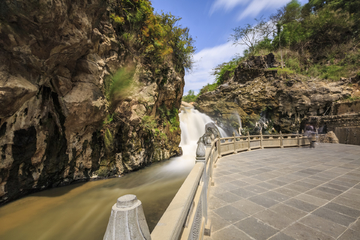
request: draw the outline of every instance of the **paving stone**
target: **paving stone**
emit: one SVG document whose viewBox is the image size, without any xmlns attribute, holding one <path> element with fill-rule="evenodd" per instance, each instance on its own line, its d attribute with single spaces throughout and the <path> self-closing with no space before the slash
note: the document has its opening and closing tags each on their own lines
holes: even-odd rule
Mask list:
<svg viewBox="0 0 360 240">
<path fill-rule="evenodd" d="M 283 188 L 278 188 L 274 190 L 274 191 L 285 195 L 290 197 L 294 197 L 302 193 L 294 190 L 292 190 L 286 187 L 281 187 Z"/>
<path fill-rule="evenodd" d="M 336 238 L 342 234 L 346 229 L 346 227 L 340 225 L 333 222 L 317 216 L 312 214 L 311 214 L 298 221 L 301 223 L 308 226 L 309 227 L 316 229 L 332 237 Z"/>
<path fill-rule="evenodd" d="M 220 184 L 233 181 L 235 180 L 234 178 L 227 176 L 222 176 L 217 178 L 216 177 L 215 182 L 216 184 Z"/>
<path fill-rule="evenodd" d="M 213 235 L 205 240 L 250 239 L 295 240 L 308 239 L 360 239 L 357 235 L 360 231 L 360 220 L 356 220 L 360 213 L 360 150 L 358 146 L 327 144 L 318 144 L 316 148 L 311 150 L 303 148 L 269 149 L 246 152 L 236 155 L 230 155 L 219 159 L 214 173 L 215 187 L 210 188 L 210 201 L 209 208 L 219 212 L 211 212 L 210 217 L 213 223 Z M 248 233 L 240 228 L 248 228 Z M 266 229 L 273 229 L 270 233 Z M 235 234 L 226 234 L 230 231 Z"/>
<path fill-rule="evenodd" d="M 285 201 L 284 204 L 297 208 L 303 211 L 310 212 L 314 211 L 314 210 L 318 207 L 312 204 L 308 203 L 307 203 L 303 201 L 295 199 L 292 199 Z"/>
<path fill-rule="evenodd" d="M 285 195 L 272 191 L 271 191 L 258 195 L 260 196 L 264 196 L 270 198 L 279 202 L 282 202 L 288 199 L 289 199 L 289 197 Z"/>
<path fill-rule="evenodd" d="M 340 214 L 340 213 L 333 211 L 327 208 L 322 207 L 313 212 L 314 215 L 324 218 L 331 221 L 342 225 L 347 227 L 348 226 L 355 221 L 355 218 L 354 218 Z"/>
<path fill-rule="evenodd" d="M 265 207 L 268 208 L 272 206 L 277 204 L 278 202 L 272 199 L 262 196 L 257 195 L 259 196 L 254 196 L 249 198 L 249 200 L 255 203 Z"/>
<path fill-rule="evenodd" d="M 279 186 L 283 186 L 289 184 L 287 183 L 276 179 L 272 179 L 272 180 L 267 181 L 268 183 L 273 184 Z"/>
<path fill-rule="evenodd" d="M 274 189 L 279 187 L 277 186 L 266 182 L 262 182 L 262 183 L 255 184 L 268 190 Z"/>
<path fill-rule="evenodd" d="M 237 185 L 237 188 L 241 188 L 249 185 L 249 184 L 243 181 L 239 180 L 236 180 L 229 183 Z"/>
<path fill-rule="evenodd" d="M 224 228 L 212 234 L 211 235 L 211 239 L 214 240 L 240 240 L 238 239 L 245 240 L 252 240 L 252 238 L 251 238 L 243 232 L 237 228 L 233 226 L 229 226 L 229 227 Z"/>
<path fill-rule="evenodd" d="M 223 189 L 226 191 L 234 190 L 235 189 L 239 188 L 240 187 L 235 184 L 230 183 L 232 182 L 228 182 L 226 183 L 218 184 L 215 186 Z"/>
<path fill-rule="evenodd" d="M 233 223 L 241 220 L 248 216 L 248 215 L 238 209 L 233 207 L 234 206 L 224 206 L 224 207 L 214 210 L 214 214 L 215 213 L 227 221 L 231 223 Z"/>
<path fill-rule="evenodd" d="M 243 220 L 239 222 L 234 224 L 235 226 L 244 232 L 257 240 L 265 240 L 277 233 L 278 231 L 270 226 L 252 217 Z M 224 240 L 226 239 L 225 237 Z"/>
<path fill-rule="evenodd" d="M 341 191 L 345 191 L 349 189 L 349 187 L 346 187 L 334 184 L 328 183 L 324 184 L 321 186 L 330 188 Z"/>
<path fill-rule="evenodd" d="M 336 195 L 340 195 L 343 191 L 336 190 L 334 189 L 321 186 L 319 187 L 317 187 L 316 190 L 318 190 L 331 194 Z"/>
<path fill-rule="evenodd" d="M 298 185 L 304 187 L 308 189 L 312 189 L 316 187 L 317 185 L 312 184 L 305 182 L 302 180 L 300 181 L 295 182 L 292 184 Z"/>
<path fill-rule="evenodd" d="M 317 174 L 323 171 L 317 169 L 313 169 L 309 168 L 310 169 L 305 169 L 298 172 L 300 172 L 312 175 Z"/>
<path fill-rule="evenodd" d="M 268 191 L 268 190 L 264 188 L 257 185 L 251 185 L 243 188 L 245 189 L 252 192 L 259 194 L 259 193 L 263 193 L 267 191 Z"/>
<path fill-rule="evenodd" d="M 352 227 L 350 227 L 352 230 L 360 232 L 360 218 L 358 219 L 357 220 L 357 221 L 350 226 Z"/>
<path fill-rule="evenodd" d="M 295 240 L 295 239 L 281 232 L 278 233 L 269 239 L 270 240 Z"/>
<path fill-rule="evenodd" d="M 307 191 L 306 194 L 311 195 L 315 197 L 321 198 L 322 199 L 331 200 L 337 196 L 337 195 L 332 194 L 322 191 L 314 189 Z"/>
<path fill-rule="evenodd" d="M 240 189 L 231 190 L 231 193 L 235 194 L 243 198 L 247 198 L 257 195 L 256 193 L 246 190 L 242 188 L 238 188 Z"/>
<path fill-rule="evenodd" d="M 354 183 L 338 180 L 333 180 L 328 183 L 330 183 L 343 186 L 348 187 L 352 187 L 356 184 L 352 184 Z"/>
<path fill-rule="evenodd" d="M 251 215 L 256 213 L 265 209 L 264 207 L 246 199 L 242 199 L 238 201 L 231 204 L 231 206 L 232 206 L 238 209 L 247 214 Z"/>
<path fill-rule="evenodd" d="M 324 199 L 319 198 L 306 194 L 300 194 L 293 198 L 312 204 L 316 206 L 321 206 L 327 203 L 329 201 Z"/>
<path fill-rule="evenodd" d="M 291 207 L 287 205 L 281 203 L 271 207 L 270 210 L 271 210 L 277 213 L 285 216 L 290 219 L 294 221 L 296 221 L 301 218 L 308 214 L 305 212 L 296 208 Z"/>
<path fill-rule="evenodd" d="M 348 189 L 348 193 L 356 195 L 359 195 L 358 197 L 360 197 L 360 193 L 360 189 L 353 188 L 349 190 Z"/>
<path fill-rule="evenodd" d="M 350 192 L 351 191 L 348 191 L 346 192 L 341 195 L 342 197 L 350 199 L 355 201 L 356 202 L 360 203 L 360 199 L 358 195 Z"/>
<path fill-rule="evenodd" d="M 211 220 L 211 231 L 214 232 L 215 232 L 223 228 L 231 225 L 231 223 L 222 218 L 212 211 L 209 214 L 209 216 Z"/>
<path fill-rule="evenodd" d="M 237 195 L 230 192 L 218 193 L 215 192 L 213 195 L 218 198 L 228 203 L 231 203 L 237 201 L 241 199 L 242 198 Z"/>
<path fill-rule="evenodd" d="M 228 203 L 214 196 L 210 196 L 209 201 L 209 209 L 212 210 L 222 207 L 228 204 Z"/>
<path fill-rule="evenodd" d="M 360 238 L 360 232 L 358 231 L 356 231 L 349 229 L 337 240 L 359 240 Z"/>
<path fill-rule="evenodd" d="M 298 240 L 308 240 L 312 239 L 321 240 L 333 240 L 333 238 L 323 233 L 311 228 L 304 225 L 300 223 L 296 223 L 283 230 L 284 233 Z"/>
<path fill-rule="evenodd" d="M 302 186 L 297 185 L 294 183 L 290 184 L 285 186 L 288 188 L 299 192 L 304 192 L 310 190 L 310 188 Z"/>
<path fill-rule="evenodd" d="M 293 223 L 293 221 L 285 216 L 272 211 L 267 209 L 267 210 L 262 211 L 255 214 L 252 217 L 259 219 L 265 223 L 275 228 L 280 230 L 288 226 Z"/>
<path fill-rule="evenodd" d="M 242 181 L 244 181 L 251 185 L 257 184 L 263 182 L 259 180 L 258 179 L 250 178 L 243 178 Z"/>
<path fill-rule="evenodd" d="M 310 178 L 305 178 L 300 181 L 305 182 L 318 186 L 319 185 L 325 184 L 323 183 L 325 182 L 316 179 Z"/>
<path fill-rule="evenodd" d="M 337 198 L 333 200 L 333 202 L 338 203 L 338 204 L 347 206 L 351 208 L 353 208 L 357 210 L 360 210 L 360 203 L 356 201 L 353 199 L 349 199 L 342 196 L 341 196 L 337 197 Z"/>
<path fill-rule="evenodd" d="M 341 205 L 332 202 L 328 204 L 324 206 L 324 207 L 332 210 L 337 212 L 354 218 L 358 218 L 360 215 L 360 211 Z"/>
</svg>

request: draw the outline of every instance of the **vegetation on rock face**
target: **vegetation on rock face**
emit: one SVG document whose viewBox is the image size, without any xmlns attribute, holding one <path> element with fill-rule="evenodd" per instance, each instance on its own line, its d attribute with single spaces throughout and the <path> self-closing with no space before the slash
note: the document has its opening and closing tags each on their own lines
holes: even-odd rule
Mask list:
<svg viewBox="0 0 360 240">
<path fill-rule="evenodd" d="M 195 93 L 193 90 L 189 90 L 187 95 L 184 95 L 182 99 L 182 101 L 189 102 L 195 102 L 197 98 L 197 94 L 196 96 Z"/>
<path fill-rule="evenodd" d="M 178 18 L 168 13 L 154 13 L 150 0 L 109 0 L 110 14 L 116 33 L 127 49 L 128 59 L 132 58 L 141 63 L 146 76 L 141 77 L 147 78 L 148 76 L 160 86 L 167 84 L 171 66 L 179 73 L 184 74 L 184 70 L 188 70 L 192 68 L 192 56 L 195 50 L 193 38 L 189 35 L 189 29 L 179 26 L 178 21 L 182 18 Z M 165 132 L 169 130 L 172 134 L 175 131 L 180 131 L 179 124 L 178 113 L 176 108 L 169 110 L 162 105 L 159 117 L 152 115 L 150 107 L 146 112 L 141 121 L 141 128 L 152 138 L 161 141 L 167 138 Z M 115 110 L 112 108 L 120 101 L 125 99 L 133 93 L 137 86 L 133 80 L 136 68 L 132 67 L 124 67 L 117 71 L 108 81 L 106 89 L 108 101 L 110 101 L 110 111 Z M 152 72 L 149 74 L 145 73 L 148 71 Z"/>
<path fill-rule="evenodd" d="M 263 103 L 257 99 L 249 99 L 249 95 L 255 97 L 263 84 L 267 81 L 274 81 L 272 86 L 268 87 L 274 91 L 283 88 L 291 91 L 291 87 L 302 82 L 306 79 L 315 83 L 320 80 L 339 81 L 343 82 L 348 78 L 360 80 L 359 68 L 360 64 L 360 0 L 331 0 L 327 1 L 311 0 L 303 6 L 296 0 L 292 0 L 269 18 L 256 20 L 255 24 L 236 27 L 230 39 L 235 43 L 248 46 L 242 57 L 238 56 L 228 62 L 218 65 L 214 70 L 216 81 L 201 88 L 199 96 L 195 96 L 199 109 L 213 115 L 213 117 L 231 122 L 231 116 L 228 110 L 237 111 L 243 118 L 244 127 L 254 128 L 250 122 L 258 122 L 261 114 L 266 115 L 277 111 L 276 109 L 263 111 L 259 108 L 264 104 L 281 108 L 274 103 L 280 100 L 281 91 Z M 305 109 L 301 114 L 297 111 L 287 109 L 291 114 L 280 113 L 276 118 L 281 120 L 286 126 L 301 118 L 310 111 Z M 271 64 L 265 59 L 273 54 L 279 63 Z M 299 100 L 301 104 L 310 104 L 313 100 L 305 96 Z M 295 102 L 293 91 L 290 98 L 284 96 L 290 103 Z M 357 98 L 343 93 L 341 98 L 348 96 L 348 102 Z M 215 89 L 220 90 L 212 94 L 204 94 Z M 255 90 L 246 88 L 251 85 L 259 89 Z M 265 81 L 257 86 L 256 81 L 261 81 Z M 237 82 L 242 84 L 224 84 L 228 82 L 233 83 Z M 320 109 L 317 114 L 326 114 Z M 224 110 L 217 109 L 224 104 Z M 268 90 L 263 88 L 260 95 Z M 274 117 L 266 116 L 267 120 Z M 252 80 L 256 82 L 247 84 Z M 246 113 L 240 114 L 245 109 Z M 310 114 L 316 114 L 313 110 Z M 295 115 L 290 111 L 295 111 Z"/>
<path fill-rule="evenodd" d="M 155 14 L 150 1 L 146 0 L 139 0 L 135 1 L 125 0 L 110 0 L 111 13 L 110 16 L 113 20 L 116 26 L 117 33 L 132 51 L 133 54 L 140 53 L 143 63 L 152 65 L 154 71 L 162 64 L 167 61 L 171 61 L 179 72 L 184 68 L 191 69 L 192 65 L 192 55 L 196 49 L 193 45 L 194 41 L 189 33 L 189 29 L 176 25 L 181 18 L 177 18 L 169 13 Z"/>
<path fill-rule="evenodd" d="M 272 51 L 279 60 L 283 56 L 284 64 L 289 70 L 299 74 L 331 80 L 338 80 L 342 77 L 351 77 L 357 74 L 360 63 L 359 34 L 360 2 L 355 0 L 348 1 L 342 0 L 323 1 L 315 0 L 311 0 L 303 6 L 296 0 L 292 0 L 286 5 L 280 9 L 267 20 L 261 19 L 254 25 L 247 25 L 243 27 L 236 27 L 231 37 L 235 44 L 243 44 L 249 47 L 244 52 L 244 57 L 237 57 L 229 62 L 220 64 L 214 71 L 216 78 L 216 85 L 220 85 L 232 75 L 237 65 L 233 63 L 238 63 L 247 59 L 251 56 L 268 54 Z"/>
</svg>

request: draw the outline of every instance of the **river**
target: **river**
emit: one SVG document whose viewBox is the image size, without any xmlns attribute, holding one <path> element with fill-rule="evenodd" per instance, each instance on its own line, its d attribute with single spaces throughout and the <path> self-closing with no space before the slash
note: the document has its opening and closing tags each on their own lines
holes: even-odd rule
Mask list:
<svg viewBox="0 0 360 240">
<path fill-rule="evenodd" d="M 146 218 L 151 232 L 155 226 L 195 163 L 196 142 L 205 132 L 205 124 L 211 121 L 209 117 L 191 108 L 182 108 L 180 115 L 180 125 L 182 132 L 180 145 L 183 149 L 183 156 L 172 158 L 167 161 L 153 164 L 138 171 L 127 174 L 123 177 L 75 184 L 69 186 L 52 189 L 33 194 L 8 204 L 0 208 L 0 240 L 8 240 L 102 240 L 105 232 L 112 206 L 120 196 L 127 194 L 135 194 L 142 202 Z"/>
</svg>

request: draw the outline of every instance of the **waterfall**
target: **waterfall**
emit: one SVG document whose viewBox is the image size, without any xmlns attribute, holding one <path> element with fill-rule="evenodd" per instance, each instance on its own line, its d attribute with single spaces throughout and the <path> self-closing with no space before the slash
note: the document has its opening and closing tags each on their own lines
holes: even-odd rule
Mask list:
<svg viewBox="0 0 360 240">
<path fill-rule="evenodd" d="M 181 135 L 181 139 L 180 146 L 182 147 L 184 156 L 189 156 L 193 160 L 196 151 L 197 143 L 199 139 L 205 132 L 205 125 L 210 122 L 213 122 L 210 117 L 196 110 L 192 107 L 188 106 L 185 107 L 183 106 L 179 115 L 180 121 Z M 227 137 L 227 135 L 223 129 L 217 125 L 216 125 L 220 133 L 221 137 Z"/>
</svg>

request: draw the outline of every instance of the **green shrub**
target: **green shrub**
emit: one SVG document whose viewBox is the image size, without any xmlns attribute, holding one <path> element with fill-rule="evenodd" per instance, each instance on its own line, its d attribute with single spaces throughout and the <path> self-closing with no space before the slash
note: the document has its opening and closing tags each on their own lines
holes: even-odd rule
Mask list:
<svg viewBox="0 0 360 240">
<path fill-rule="evenodd" d="M 105 80 L 105 93 L 107 100 L 111 103 L 122 100 L 131 95 L 136 85 L 133 80 L 133 78 L 135 71 L 135 67 L 131 66 L 127 66 L 127 67 L 120 68 L 115 74 Z"/>
<path fill-rule="evenodd" d="M 217 83 L 212 83 L 214 84 L 208 84 L 203 87 L 200 91 L 200 95 L 201 94 L 208 92 L 213 91 L 217 89 L 218 85 Z"/>
<path fill-rule="evenodd" d="M 193 90 L 189 90 L 187 95 L 185 95 L 182 97 L 182 101 L 187 102 L 195 102 L 197 98 L 197 94 L 196 96 Z"/>
</svg>

